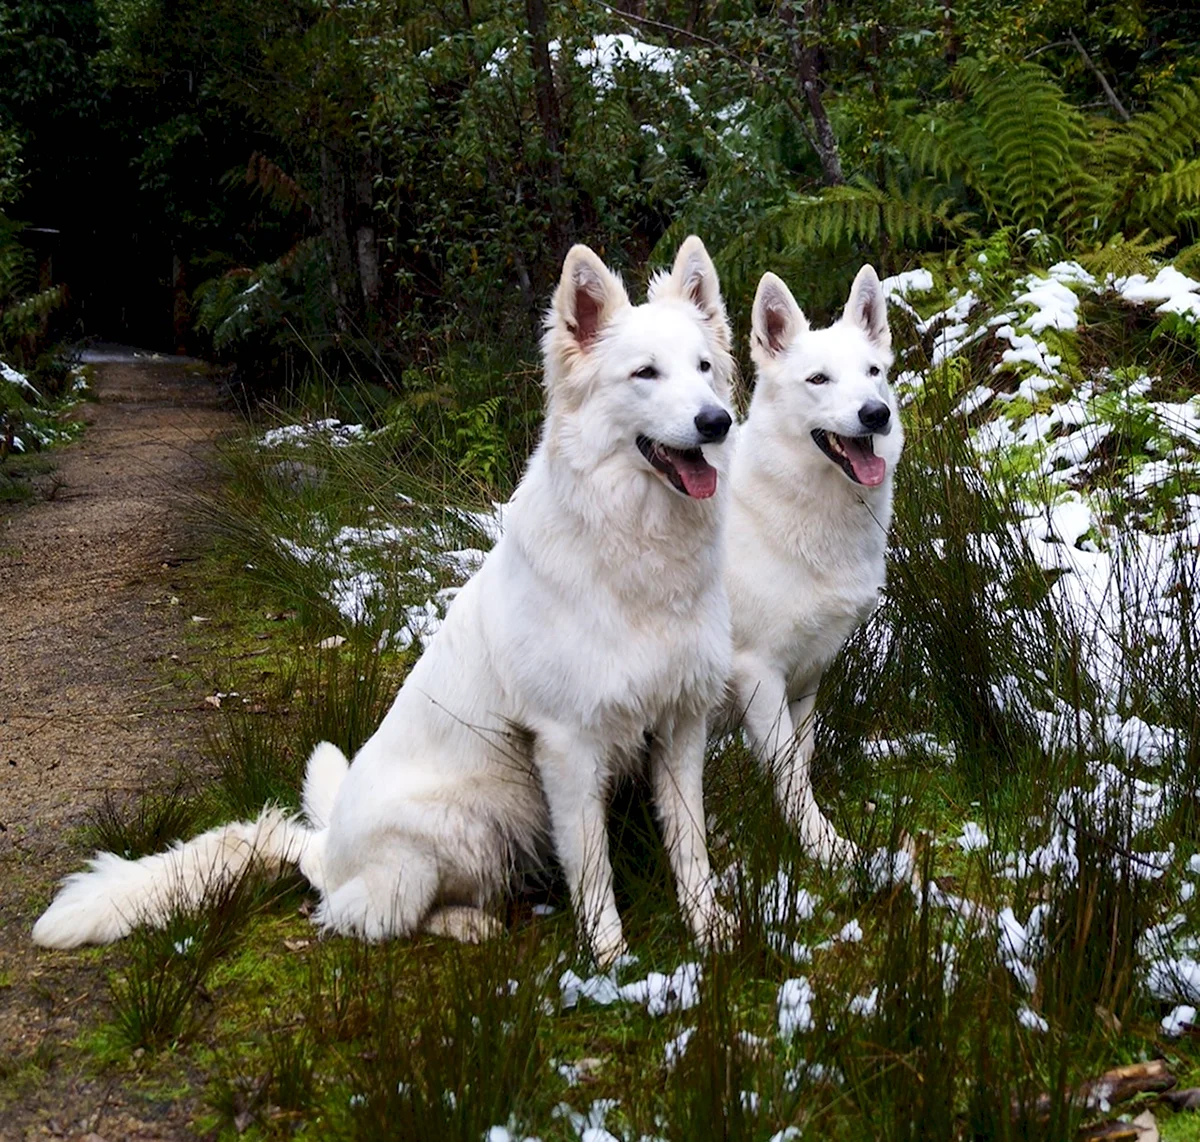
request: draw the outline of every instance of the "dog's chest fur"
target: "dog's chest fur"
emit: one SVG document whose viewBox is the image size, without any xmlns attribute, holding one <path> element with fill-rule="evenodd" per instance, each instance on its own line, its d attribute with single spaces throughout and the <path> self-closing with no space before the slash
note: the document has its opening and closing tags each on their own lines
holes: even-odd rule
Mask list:
<svg viewBox="0 0 1200 1142">
<path fill-rule="evenodd" d="M 875 490 L 860 489 L 848 483 L 822 456 L 811 462 L 777 462 L 757 449 L 754 439 L 741 438 L 735 463 L 727 545 L 732 554 L 728 575 L 731 601 L 735 653 L 753 647 L 798 684 L 825 668 L 849 636 L 873 610 L 884 582 L 887 533 L 891 512 L 891 479 Z"/>
<path fill-rule="evenodd" d="M 517 646 L 506 671 L 534 718 L 568 710 L 592 733 L 622 750 L 640 750 L 644 732 L 657 729 L 681 713 L 697 714 L 714 703 L 722 690 L 729 663 L 729 610 L 721 575 L 720 499 L 701 503 L 676 496 L 651 475 L 622 464 L 596 473 L 586 489 L 573 479 L 560 480 L 551 465 L 532 464 L 526 493 L 512 504 L 507 542 L 508 576 L 527 584 L 504 642 L 507 650 Z M 547 496 L 554 500 L 554 510 L 546 510 Z M 521 638 L 522 624 L 534 638 Z"/>
</svg>

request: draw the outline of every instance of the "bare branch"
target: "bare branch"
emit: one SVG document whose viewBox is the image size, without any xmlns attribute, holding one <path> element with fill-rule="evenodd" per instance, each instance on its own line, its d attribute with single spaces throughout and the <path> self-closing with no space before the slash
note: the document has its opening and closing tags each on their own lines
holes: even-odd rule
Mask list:
<svg viewBox="0 0 1200 1142">
<path fill-rule="evenodd" d="M 1093 73 L 1096 77 L 1108 102 L 1122 121 L 1127 122 L 1132 118 L 1099 68 L 1094 62 L 1072 29 L 1068 34 L 1070 42 L 1080 55 L 1084 63 Z"/>
</svg>

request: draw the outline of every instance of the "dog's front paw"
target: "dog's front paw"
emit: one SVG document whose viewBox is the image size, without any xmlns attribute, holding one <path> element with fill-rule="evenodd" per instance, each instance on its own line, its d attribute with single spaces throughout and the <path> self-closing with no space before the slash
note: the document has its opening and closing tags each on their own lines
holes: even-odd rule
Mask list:
<svg viewBox="0 0 1200 1142">
<path fill-rule="evenodd" d="M 619 920 L 614 917 L 603 923 L 598 924 L 589 934 L 587 942 L 594 961 L 601 971 L 607 971 L 614 967 L 618 959 L 627 953 L 628 949 Z"/>
<path fill-rule="evenodd" d="M 798 832 L 801 843 L 809 856 L 826 866 L 847 866 L 858 858 L 858 848 L 854 843 L 839 835 L 830 821 L 823 816 L 815 804 L 811 804 L 801 819 Z"/>
<path fill-rule="evenodd" d="M 727 950 L 731 947 L 738 929 L 737 919 L 733 913 L 713 899 L 704 910 L 697 910 L 692 919 L 693 928 L 697 942 L 702 948 Z"/>
</svg>

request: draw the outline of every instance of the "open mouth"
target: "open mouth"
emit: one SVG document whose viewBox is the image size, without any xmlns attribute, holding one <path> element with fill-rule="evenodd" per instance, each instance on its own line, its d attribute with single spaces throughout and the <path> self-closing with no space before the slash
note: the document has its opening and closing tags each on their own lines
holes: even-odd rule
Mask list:
<svg viewBox="0 0 1200 1142">
<path fill-rule="evenodd" d="M 678 449 L 639 435 L 636 439 L 638 450 L 656 470 L 664 475 L 673 487 L 681 493 L 692 498 L 703 499 L 711 497 L 716 491 L 718 474 L 716 469 L 707 463 L 700 448 Z"/>
<path fill-rule="evenodd" d="M 873 452 L 873 436 L 843 436 L 821 429 L 813 429 L 812 434 L 813 439 L 826 456 L 840 466 L 850 479 L 865 486 L 874 487 L 882 483 L 886 472 L 886 461 Z"/>
</svg>

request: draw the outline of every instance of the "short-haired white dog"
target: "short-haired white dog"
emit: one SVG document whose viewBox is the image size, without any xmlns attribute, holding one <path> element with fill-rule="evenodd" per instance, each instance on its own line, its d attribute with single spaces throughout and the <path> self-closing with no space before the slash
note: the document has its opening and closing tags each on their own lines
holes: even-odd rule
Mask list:
<svg viewBox="0 0 1200 1142">
<path fill-rule="evenodd" d="M 717 921 L 705 837 L 702 784 L 706 715 L 723 693 L 730 657 L 730 618 L 722 575 L 731 374 L 730 333 L 714 267 L 699 238 L 684 241 L 671 271 L 653 278 L 647 304 L 632 306 L 621 282 L 587 246 L 570 250 L 548 315 L 543 345 L 547 404 L 543 436 L 505 516 L 505 533 L 450 607 L 443 625 L 409 675 L 379 728 L 349 764 L 338 748 L 322 742 L 309 759 L 300 820 L 270 808 L 254 823 L 228 825 L 138 862 L 98 853 L 89 870 L 71 876 L 33 930 L 34 941 L 54 948 L 115 940 L 139 923 L 162 923 L 174 907 L 198 901 L 256 861 L 275 868 L 296 861 L 321 896 L 315 919 L 327 929 L 377 939 L 427 930 L 471 938 L 496 925 L 488 909 L 517 865 L 551 844 L 566 875 L 582 936 L 599 963 L 609 964 L 624 948 L 607 847 L 606 808 L 613 781 L 649 756 L 651 781 L 681 905 L 696 936 L 705 937 Z"/>
</svg>

